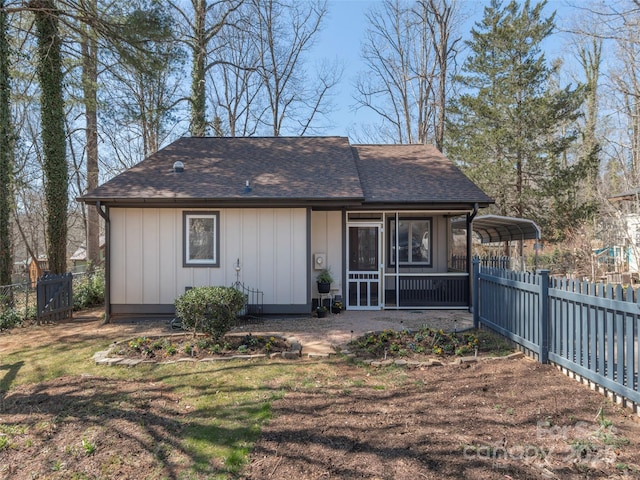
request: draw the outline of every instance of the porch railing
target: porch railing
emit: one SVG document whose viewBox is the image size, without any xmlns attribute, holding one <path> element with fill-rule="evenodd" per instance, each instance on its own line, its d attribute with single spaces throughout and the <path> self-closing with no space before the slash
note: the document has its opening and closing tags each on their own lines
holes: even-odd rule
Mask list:
<svg viewBox="0 0 640 480">
<path fill-rule="evenodd" d="M 453 307 L 467 307 L 469 300 L 469 275 L 460 273 L 448 273 L 444 274 L 385 274 L 385 308 Z"/>
<path fill-rule="evenodd" d="M 474 256 L 473 259 L 478 259 L 482 267 L 497 268 L 509 270 L 512 268 L 514 258 L 507 256 L 483 255 L 481 256 Z M 456 271 L 466 272 L 468 267 L 467 264 L 467 255 L 452 255 L 450 262 L 450 269 Z"/>
</svg>

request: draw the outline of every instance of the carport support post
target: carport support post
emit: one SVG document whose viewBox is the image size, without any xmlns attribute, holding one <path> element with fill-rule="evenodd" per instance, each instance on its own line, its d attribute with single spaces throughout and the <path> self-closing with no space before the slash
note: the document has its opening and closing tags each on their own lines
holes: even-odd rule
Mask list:
<svg viewBox="0 0 640 480">
<path fill-rule="evenodd" d="M 549 345 L 549 270 L 539 270 L 540 280 L 540 291 L 539 304 L 540 312 L 539 316 L 540 320 L 540 327 L 539 331 L 540 337 L 540 346 L 539 361 L 544 364 L 548 363 Z"/>
<path fill-rule="evenodd" d="M 473 320 L 473 324 L 475 329 L 479 328 L 480 315 L 479 306 L 479 288 L 480 276 L 479 272 L 480 268 L 480 260 L 477 256 L 473 260 L 473 272 L 472 281 L 473 291 L 472 300 Z"/>
</svg>

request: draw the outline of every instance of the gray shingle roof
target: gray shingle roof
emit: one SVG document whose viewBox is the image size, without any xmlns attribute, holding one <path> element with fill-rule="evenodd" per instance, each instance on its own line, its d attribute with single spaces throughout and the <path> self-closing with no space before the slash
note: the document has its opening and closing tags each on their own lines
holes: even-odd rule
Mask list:
<svg viewBox="0 0 640 480">
<path fill-rule="evenodd" d="M 463 174 L 456 166 L 432 145 L 354 145 L 356 161 L 366 202 L 385 203 L 398 203 L 450 203 L 454 202 L 476 203 L 493 203 L 492 199 Z"/>
<path fill-rule="evenodd" d="M 211 202 L 308 204 L 357 205 L 363 202 L 384 203 L 492 203 L 490 199 L 447 159 L 433 147 L 410 145 L 350 145 L 347 137 L 250 137 L 246 138 L 186 137 L 176 141 L 82 197 L 84 202 L 125 203 L 157 202 L 184 203 Z M 173 164 L 177 161 L 184 162 L 184 173 L 173 172 Z M 247 179 L 251 186 L 251 193 L 243 192 Z"/>
<path fill-rule="evenodd" d="M 288 137 L 266 138 L 259 137 L 241 138 L 216 138 L 195 137 L 179 139 L 86 195 L 85 199 L 101 199 L 105 201 L 119 199 L 195 199 L 228 200 L 236 198 L 271 199 L 361 199 L 363 195 L 347 138 L 336 137 L 312 138 Z M 175 161 L 184 162 L 184 173 L 175 173 L 172 168 Z M 243 188 L 249 179 L 252 189 L 251 193 L 243 193 Z"/>
</svg>

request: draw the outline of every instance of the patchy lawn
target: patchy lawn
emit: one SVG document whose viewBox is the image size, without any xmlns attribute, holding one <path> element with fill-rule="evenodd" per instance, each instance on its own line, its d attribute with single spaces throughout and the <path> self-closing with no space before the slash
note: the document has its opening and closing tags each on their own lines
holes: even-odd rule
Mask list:
<svg viewBox="0 0 640 480">
<path fill-rule="evenodd" d="M 90 356 L 117 340 L 132 340 L 159 334 L 153 331 L 130 331 L 123 337 L 123 328 L 103 327 L 89 321 L 60 328 L 21 329 L 0 336 L 0 479 L 126 479 L 305 478 L 436 479 L 640 478 L 640 423 L 634 414 L 615 405 L 554 369 L 527 359 L 481 361 L 477 363 L 410 369 L 393 367 L 373 368 L 348 359 L 240 362 L 140 366 L 133 369 L 95 366 Z M 478 335 L 478 344 L 489 341 Z"/>
</svg>

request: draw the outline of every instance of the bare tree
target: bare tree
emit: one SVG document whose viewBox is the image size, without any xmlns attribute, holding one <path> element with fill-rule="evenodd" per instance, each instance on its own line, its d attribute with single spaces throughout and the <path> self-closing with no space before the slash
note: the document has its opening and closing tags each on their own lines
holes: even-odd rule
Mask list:
<svg viewBox="0 0 640 480">
<path fill-rule="evenodd" d="M 309 72 L 306 54 L 312 46 L 319 32 L 327 10 L 326 1 L 297 2 L 290 0 L 248 0 L 227 18 L 228 24 L 214 39 L 213 44 L 216 60 L 208 72 L 208 92 L 215 118 L 217 132 L 235 136 L 262 134 L 280 135 L 285 133 L 300 135 L 321 130 L 320 121 L 332 108 L 331 99 L 333 91 L 343 72 L 339 64 L 325 61 L 320 62 Z"/>
<path fill-rule="evenodd" d="M 459 14 L 456 1 L 445 0 L 423 0 L 417 3 L 400 0 L 384 0 L 380 8 L 375 8 L 366 15 L 369 26 L 362 49 L 362 56 L 369 70 L 363 72 L 356 85 L 358 106 L 372 110 L 380 117 L 385 139 L 400 143 L 422 143 L 433 142 L 441 149 L 443 145 L 445 125 L 445 109 L 449 87 L 450 67 L 456 59 L 456 46 L 461 38 L 452 38 Z"/>
<path fill-rule="evenodd" d="M 221 31 L 216 40 L 216 50 L 219 61 L 209 70 L 207 79 L 212 88 L 208 90 L 209 101 L 213 107 L 214 117 L 220 120 L 219 132 L 232 136 L 250 136 L 256 134 L 266 109 L 262 91 L 262 81 L 258 69 L 260 59 L 256 44 L 251 34 L 252 29 L 251 22 L 252 17 L 250 13 L 251 5 L 247 3 L 234 14 L 230 22 L 234 27 Z"/>
<path fill-rule="evenodd" d="M 422 22 L 429 27 L 431 46 L 435 55 L 436 73 L 434 92 L 434 107 L 435 111 L 434 128 L 434 141 L 437 148 L 442 151 L 444 146 L 444 138 L 445 132 L 447 99 L 450 87 L 451 67 L 456 65 L 457 46 L 461 40 L 460 36 L 454 34 L 460 19 L 460 13 L 457 0 L 421 0 L 418 11 Z"/>
<path fill-rule="evenodd" d="M 212 53 L 212 41 L 226 25 L 228 17 L 242 5 L 243 0 L 218 0 L 210 2 L 206 0 L 191 0 L 190 10 L 176 1 L 169 2 L 180 18 L 184 27 L 180 37 L 191 53 L 192 63 L 191 93 L 188 99 L 191 111 L 190 131 L 192 136 L 205 136 L 208 125 L 206 113 L 206 81 L 207 73 L 217 62 Z"/>
<path fill-rule="evenodd" d="M 573 7 L 580 20 L 565 29 L 574 36 L 576 42 L 579 46 L 592 44 L 586 51 L 589 56 L 579 55 L 579 59 L 582 64 L 595 61 L 596 47 L 614 53 L 607 56 L 606 75 L 602 75 L 597 103 L 603 103 L 606 115 L 597 115 L 597 125 L 606 125 L 608 129 L 601 137 L 602 156 L 606 161 L 607 174 L 605 178 L 609 184 L 604 187 L 614 192 L 637 186 L 640 181 L 640 60 L 640 6 L 637 1 L 623 0 L 618 2 L 603 2 L 576 3 Z M 586 115 L 593 111 L 593 105 L 587 105 Z M 590 128 L 588 122 L 584 126 Z"/>
<path fill-rule="evenodd" d="M 84 20 L 80 25 L 80 45 L 82 60 L 82 86 L 85 111 L 86 170 L 86 192 L 97 188 L 99 179 L 98 142 L 98 44 L 96 30 L 90 26 L 93 24 L 92 19 L 97 17 L 97 0 L 83 0 L 81 4 L 84 15 Z M 99 245 L 100 227 L 100 219 L 96 208 L 90 207 L 85 209 L 83 205 L 82 211 L 85 219 L 87 261 L 90 268 L 100 263 Z"/>
<path fill-rule="evenodd" d="M 316 117 L 325 113 L 327 96 L 340 79 L 341 71 L 335 67 L 328 67 L 317 72 L 316 83 L 310 80 L 304 68 L 304 55 L 312 45 L 320 29 L 327 10 L 326 0 L 315 0 L 307 2 L 272 0 L 252 0 L 252 9 L 254 21 L 253 35 L 259 57 L 257 68 L 265 94 L 268 114 L 261 122 L 271 129 L 272 136 L 280 136 L 287 121 L 294 124 L 291 129 L 303 136 L 308 130 Z"/>
</svg>

